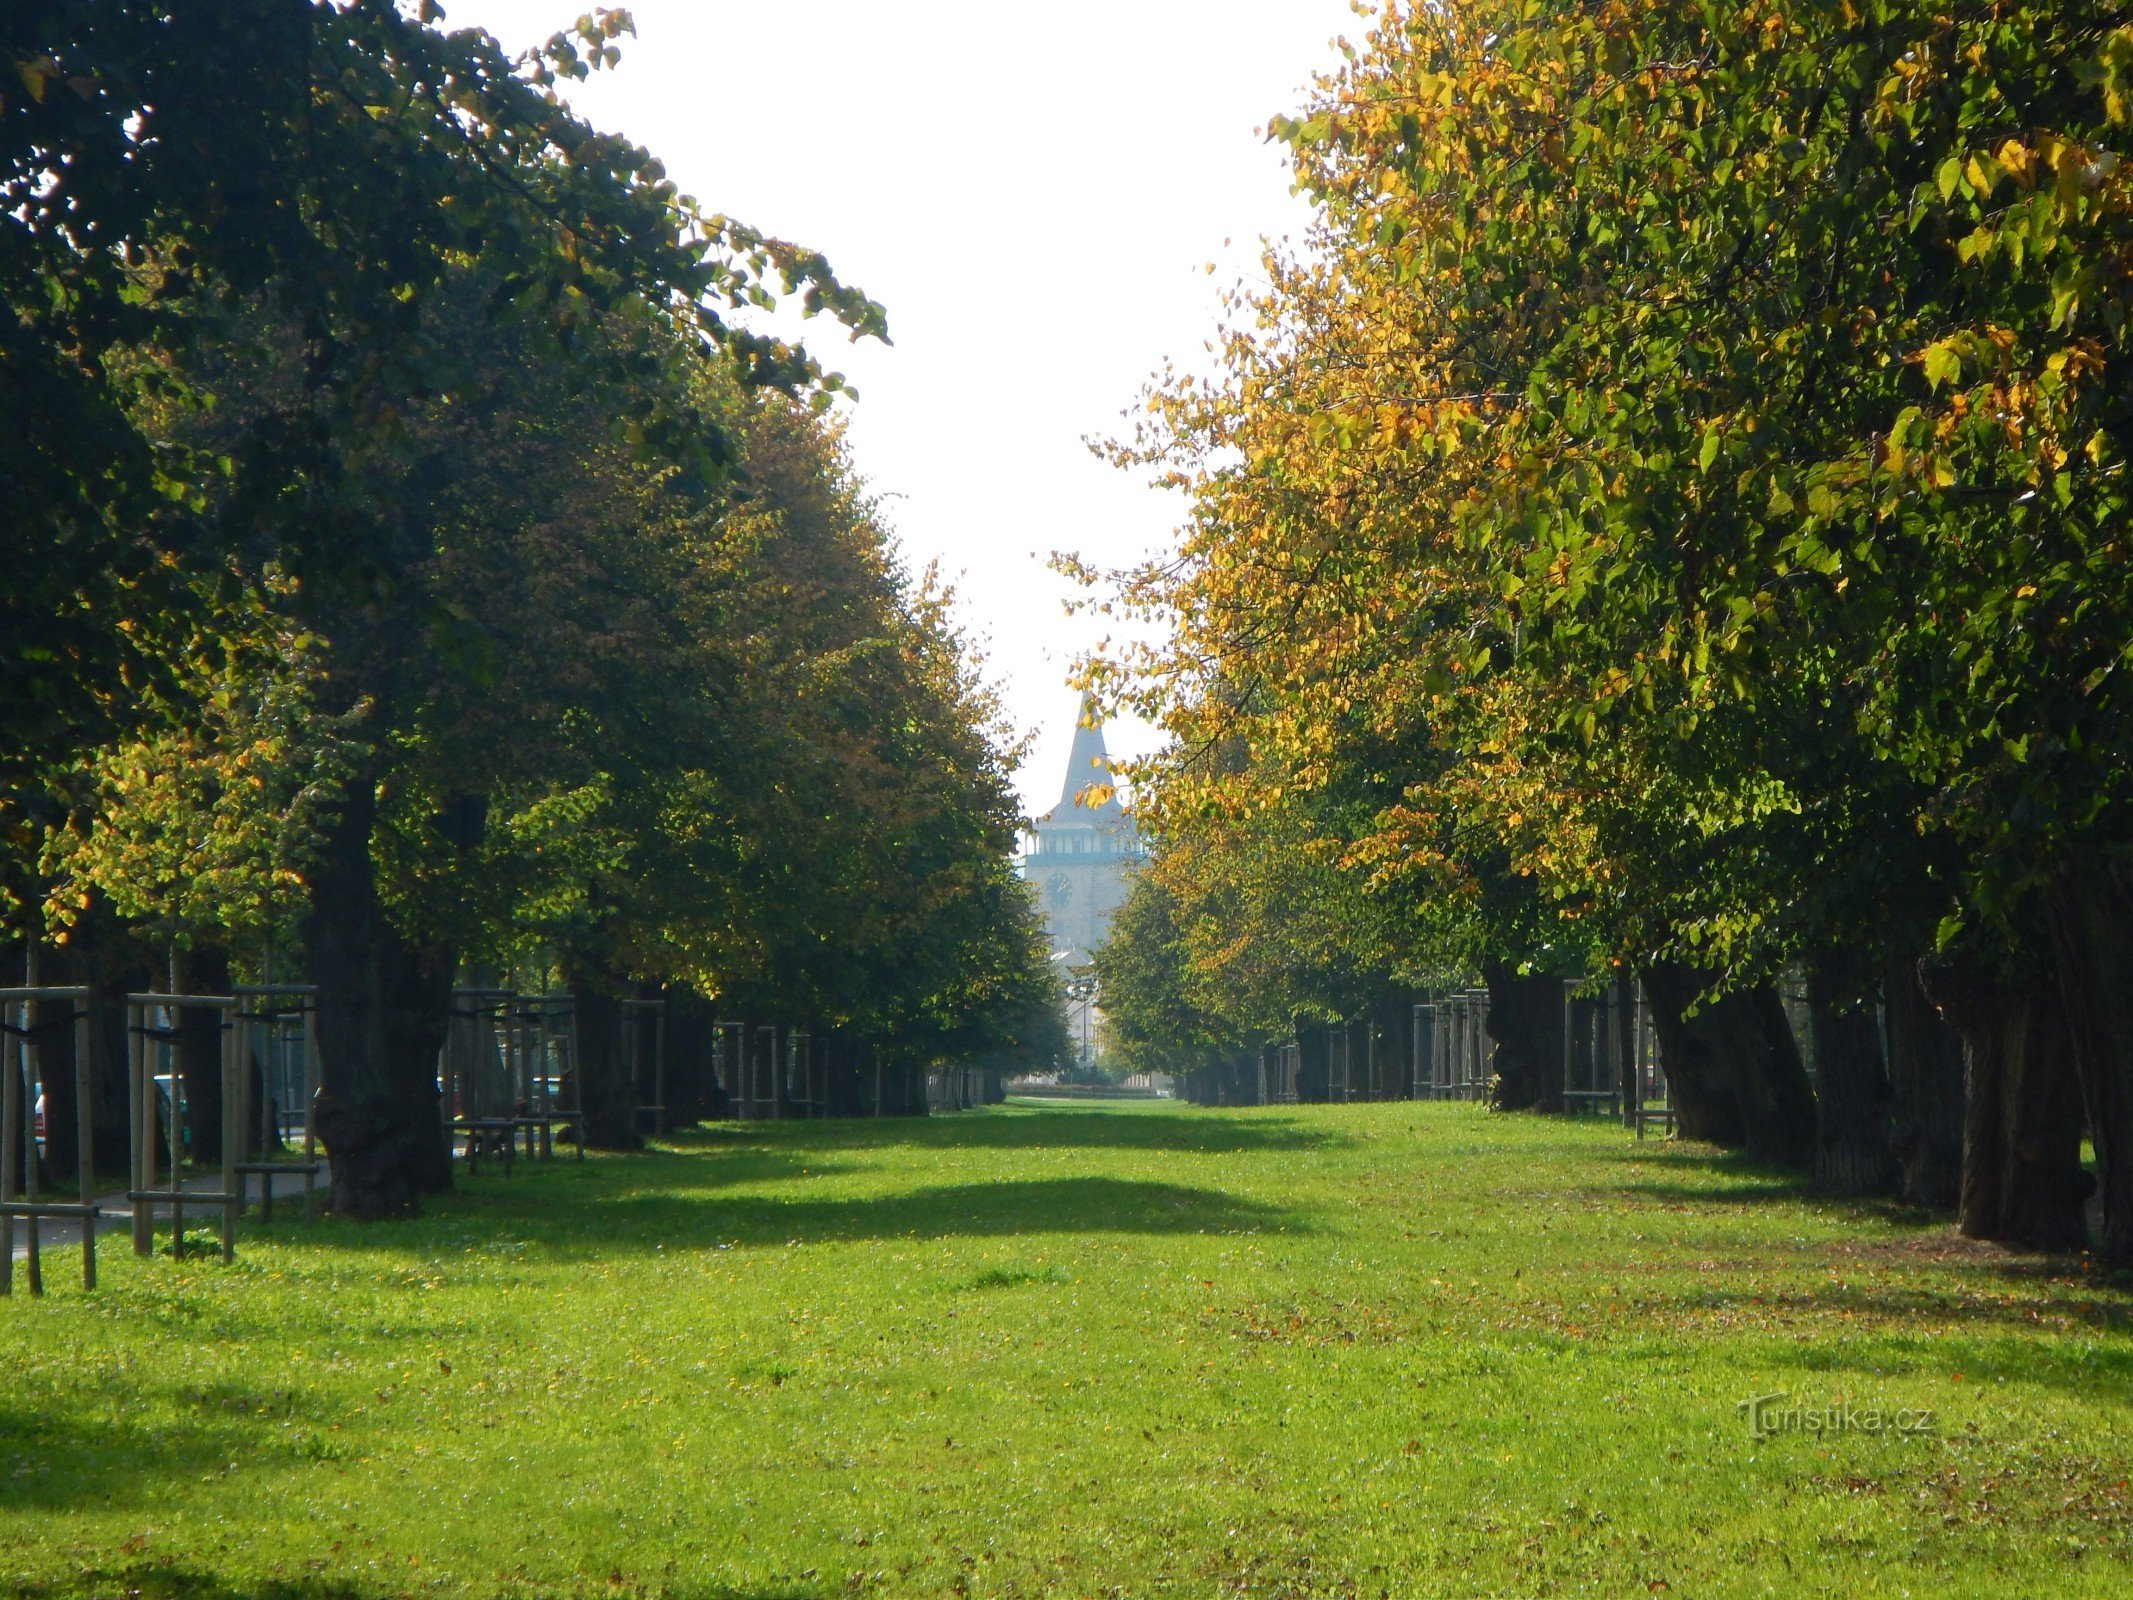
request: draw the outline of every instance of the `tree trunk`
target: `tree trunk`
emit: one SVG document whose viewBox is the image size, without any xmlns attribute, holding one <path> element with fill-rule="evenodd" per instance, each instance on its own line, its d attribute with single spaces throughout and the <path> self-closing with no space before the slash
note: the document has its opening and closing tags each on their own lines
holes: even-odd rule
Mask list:
<svg viewBox="0 0 2133 1600">
<path fill-rule="evenodd" d="M 2091 1185 L 2079 1162 L 2083 1115 L 2062 1009 L 2048 983 L 2033 979 L 2000 979 L 1961 962 L 1935 961 L 1923 969 L 1928 995 L 1963 1038 L 1967 1102 L 1958 1226 L 1968 1236 L 2045 1249 L 2079 1248 L 2086 1240 L 2084 1209 Z"/>
<path fill-rule="evenodd" d="M 317 1128 L 332 1162 L 333 1208 L 344 1214 L 366 1218 L 410 1213 L 423 1193 L 448 1192 L 452 1186 L 450 1151 L 441 1117 L 436 1065 L 447 1034 L 453 961 L 443 950 L 415 948 L 394 928 L 376 891 L 371 845 L 375 814 L 375 787 L 361 777 L 349 785 L 340 815 L 329 829 L 310 883 L 307 947 L 316 995 L 320 1085 L 317 1103 Z"/>
<path fill-rule="evenodd" d="M 2102 1219 L 2099 1253 L 2108 1267 L 2133 1266 L 2133 866 L 2114 860 L 2062 878 L 2046 895 L 2058 993 L 2068 1025 L 2073 1062 L 2079 1077 L 2101 1185 Z"/>
<path fill-rule="evenodd" d="M 1961 1037 L 1927 1000 L 1918 959 L 1904 954 L 1887 962 L 1885 998 L 1894 1123 L 1893 1147 L 1900 1167 L 1900 1195 L 1907 1203 L 1942 1211 L 1956 1210 L 1961 1190 L 1964 1112 L 1964 1073 Z"/>
<path fill-rule="evenodd" d="M 1685 1013 L 1701 988 L 1701 980 L 1687 969 L 1671 964 L 1660 964 L 1644 973 L 1643 983 L 1679 1137 L 1736 1149 L 1746 1143 L 1746 1129 L 1738 1100 L 1727 1080 L 1725 1068 L 1705 1029 L 1694 1026 Z"/>
<path fill-rule="evenodd" d="M 1870 998 L 1874 964 L 1857 950 L 1830 951 L 1812 965 L 1808 975 L 1809 1005 L 1817 1069 L 1816 1092 L 1817 1128 L 1811 1172 L 1815 1186 L 1827 1192 L 1861 1197 L 1894 1194 L 1899 1176 L 1893 1145 L 1892 1097 L 1878 1026 Z"/>
<path fill-rule="evenodd" d="M 1296 1025 L 1296 1036 L 1299 1052 L 1296 1092 L 1300 1103 L 1321 1103 L 1330 1100 L 1331 1088 L 1327 1027 L 1314 1021 L 1298 1018 Z"/>
<path fill-rule="evenodd" d="M 99 1171 L 116 1174 L 126 1169 L 130 1145 L 129 1074 L 124 993 L 147 982 L 145 968 L 136 964 L 116 920 L 97 904 L 79 919 L 69 943 L 47 953 L 40 980 L 47 985 L 85 985 L 93 991 L 90 1010 L 92 1160 Z M 47 1133 L 42 1171 L 49 1183 L 72 1182 L 78 1175 L 75 1054 L 72 1002 L 40 1003 L 35 1009 L 41 1072 L 46 1095 Z"/>
<path fill-rule="evenodd" d="M 1776 990 L 1765 984 L 1704 1001 L 1693 1017 L 1686 1010 L 1709 985 L 1709 976 L 1675 963 L 1660 963 L 1645 973 L 1645 983 L 1669 1084 L 1674 1094 L 1679 1135 L 1741 1149 L 1756 1160 L 1782 1165 L 1806 1166 L 1814 1147 L 1816 1124 L 1814 1097 Z"/>
<path fill-rule="evenodd" d="M 1414 995 L 1402 991 L 1379 1002 L 1372 1010 L 1376 1025 L 1373 1036 L 1376 1059 L 1373 1075 L 1379 1098 L 1401 1100 L 1412 1098 L 1413 1028 Z"/>
<path fill-rule="evenodd" d="M 685 987 L 670 984 L 659 991 L 665 1003 L 666 1039 L 665 1101 L 668 1129 L 691 1127 L 713 1116 L 718 1093 L 715 1069 L 716 1037 L 713 1012 L 708 1002 Z"/>
<path fill-rule="evenodd" d="M 1484 976 L 1489 990 L 1488 1033 L 1495 1044 L 1488 1101 L 1494 1111 L 1531 1110 L 1556 1113 L 1562 1110 L 1564 1027 L 1563 983 L 1559 977 L 1519 975 L 1506 965 L 1485 967 Z"/>
<path fill-rule="evenodd" d="M 644 1141 L 638 1126 L 636 1085 L 630 1081 L 623 1049 L 624 1012 L 620 990 L 603 974 L 570 967 L 566 973 L 573 1000 L 576 1033 L 575 1048 L 579 1102 L 588 1148 L 627 1152 L 643 1149 Z"/>
<path fill-rule="evenodd" d="M 178 1009 L 176 1055 L 185 1098 L 193 1159 L 218 1163 L 221 1158 L 223 1079 L 222 1071 L 223 1031 L 228 1018 L 222 1010 L 209 1007 L 187 1007 Z M 228 994 L 232 983 L 227 950 L 206 945 L 187 954 L 179 971 L 178 986 L 182 992 L 206 997 Z"/>
<path fill-rule="evenodd" d="M 787 1078 L 789 1029 L 784 1023 L 765 1029 L 763 1072 L 767 1110 L 766 1114 L 774 1119 L 784 1119 L 792 1114 Z"/>
</svg>

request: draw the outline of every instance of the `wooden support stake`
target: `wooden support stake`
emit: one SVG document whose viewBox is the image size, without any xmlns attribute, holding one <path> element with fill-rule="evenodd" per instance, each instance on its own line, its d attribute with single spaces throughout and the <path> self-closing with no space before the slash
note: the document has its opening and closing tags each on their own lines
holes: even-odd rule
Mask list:
<svg viewBox="0 0 2133 1600">
<path fill-rule="evenodd" d="M 130 1001 L 126 1008 L 128 1044 L 130 1139 L 129 1151 L 130 1189 L 145 1189 L 152 1186 L 153 1140 L 154 1123 L 148 1111 L 148 1098 L 144 1093 L 144 1081 L 147 1077 L 145 1024 L 146 1008 Z M 133 1207 L 130 1226 L 135 1255 L 145 1257 L 152 1254 L 152 1216 L 142 1207 Z"/>
<path fill-rule="evenodd" d="M 312 995 L 304 1000 L 302 1046 L 304 1104 L 302 1157 L 307 1166 L 303 1181 L 303 1211 L 305 1222 L 310 1222 L 315 1214 L 317 1167 L 317 1140 L 315 1110 L 319 1080 L 316 996 Z"/>
<path fill-rule="evenodd" d="M 655 1137 L 664 1137 L 666 1130 L 666 1006 L 663 999 L 656 1003 L 654 1018 L 654 1131 Z"/>
<path fill-rule="evenodd" d="M 17 1191 L 22 1142 L 22 1083 L 18 1062 L 20 1054 L 18 1037 L 12 1032 L 0 1033 L 0 1197 L 12 1202 Z M 0 1295 L 13 1294 L 14 1215 L 0 1212 Z M 14 1004 L 0 1005 L 0 1021 L 13 1022 Z M 21 1013 L 26 1020 L 28 1007 L 24 1006 Z"/>
<path fill-rule="evenodd" d="M 234 1170 L 244 1138 L 246 1093 L 250 1074 L 239 1070 L 239 1021 L 234 1013 L 225 1019 L 223 1038 L 223 1106 L 221 1158 L 222 1191 L 226 1200 L 234 1196 L 240 1205 L 242 1199 Z M 234 1239 L 237 1205 L 225 1203 L 221 1210 L 221 1254 L 225 1264 L 234 1260 Z"/>
<path fill-rule="evenodd" d="M 83 1286 L 86 1292 L 96 1287 L 95 1229 L 93 1216 L 94 1200 L 91 1047 L 91 1003 L 80 1001 L 74 1024 L 75 1086 L 78 1177 L 78 1190 L 84 1213 L 82 1220 Z"/>
</svg>

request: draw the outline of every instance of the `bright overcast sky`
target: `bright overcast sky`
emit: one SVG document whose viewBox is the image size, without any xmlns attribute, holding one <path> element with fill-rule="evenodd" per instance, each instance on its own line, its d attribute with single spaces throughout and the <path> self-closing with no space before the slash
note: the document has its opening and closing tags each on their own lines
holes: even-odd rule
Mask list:
<svg viewBox="0 0 2133 1600">
<path fill-rule="evenodd" d="M 826 0 L 741 7 L 704 0 L 636 0 L 622 66 L 573 92 L 588 119 L 649 147 L 704 205 L 825 252 L 841 276 L 887 306 L 894 347 L 847 345 L 823 323 L 817 353 L 861 389 L 850 430 L 857 465 L 880 494 L 913 568 L 938 557 L 1021 727 L 1040 735 L 1020 782 L 1027 806 L 1041 812 L 1057 797 L 1076 704 L 1063 679 L 1074 657 L 1101 636 L 1101 622 L 1064 614 L 1072 587 L 1045 568 L 1050 551 L 1069 549 L 1111 566 L 1161 546 L 1179 520 L 1179 504 L 1093 457 L 1084 437 L 1110 434 L 1165 358 L 1200 366 L 1221 286 L 1255 270 L 1258 238 L 1296 232 L 1303 218 L 1279 151 L 1254 135 L 1271 114 L 1294 109 L 1308 80 L 1334 61 L 1333 37 L 1362 31 L 1346 0 L 1084 0 L 1073 7 L 976 0 Z M 447 0 L 447 25 L 483 25 L 514 50 L 546 37 L 584 8 L 567 0 Z M 1113 728 L 1114 754 L 1138 753 L 1146 730 Z"/>
</svg>

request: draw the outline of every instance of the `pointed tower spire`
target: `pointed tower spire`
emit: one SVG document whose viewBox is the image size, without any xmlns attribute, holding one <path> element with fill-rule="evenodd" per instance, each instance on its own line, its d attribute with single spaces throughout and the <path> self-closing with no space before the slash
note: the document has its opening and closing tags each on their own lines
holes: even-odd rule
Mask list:
<svg viewBox="0 0 2133 1600">
<path fill-rule="evenodd" d="M 1059 820 L 1119 820 L 1124 814 L 1115 790 L 1116 781 L 1105 745 L 1102 718 L 1092 698 L 1085 696 L 1075 731 L 1059 806 L 1053 815 Z M 1077 804 L 1077 797 L 1093 786 L 1113 786 L 1111 794 L 1100 804 Z"/>
</svg>

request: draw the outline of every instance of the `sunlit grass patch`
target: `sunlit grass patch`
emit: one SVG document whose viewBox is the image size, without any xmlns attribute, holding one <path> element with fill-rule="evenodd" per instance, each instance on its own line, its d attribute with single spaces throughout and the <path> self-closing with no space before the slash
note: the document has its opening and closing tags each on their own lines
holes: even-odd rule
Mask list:
<svg viewBox="0 0 2133 1600">
<path fill-rule="evenodd" d="M 0 1306 L 0 1583 L 28 1594 L 172 1596 L 1064 1594 L 2116 1594 L 2133 1573 L 2133 1301 L 2068 1260 L 2026 1260 L 1964 1243 L 1931 1218 L 1820 1200 L 1711 1152 L 1635 1143 L 1613 1128 L 1409 1105 L 1215 1112 L 1137 1104 L 999 1109 L 920 1122 L 748 1124 L 684 1136 L 652 1154 L 488 1172 L 421 1218 L 393 1224 L 247 1224 L 237 1264 L 110 1254 L 104 1289 Z M 1757 1433 L 1740 1402 L 1767 1397 L 1836 1422 Z M 1868 1428 L 1871 1409 L 1932 1417 L 1928 1429 Z"/>
</svg>

